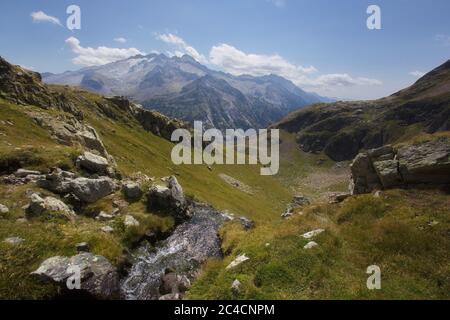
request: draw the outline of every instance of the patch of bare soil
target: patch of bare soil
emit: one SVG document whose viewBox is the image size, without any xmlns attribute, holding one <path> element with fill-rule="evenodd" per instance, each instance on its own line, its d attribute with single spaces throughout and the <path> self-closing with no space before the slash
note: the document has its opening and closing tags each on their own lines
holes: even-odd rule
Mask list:
<svg viewBox="0 0 450 320">
<path fill-rule="evenodd" d="M 244 183 L 232 177 L 222 173 L 218 174 L 218 176 L 227 183 L 241 191 L 249 194 L 253 194 L 254 193 L 252 188 Z"/>
</svg>

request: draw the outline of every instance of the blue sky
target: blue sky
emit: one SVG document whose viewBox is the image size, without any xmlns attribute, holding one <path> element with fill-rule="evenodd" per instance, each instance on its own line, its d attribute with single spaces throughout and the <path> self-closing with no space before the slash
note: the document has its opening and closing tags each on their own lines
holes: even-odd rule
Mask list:
<svg viewBox="0 0 450 320">
<path fill-rule="evenodd" d="M 211 68 L 227 71 L 236 74 L 247 73 L 258 75 L 272 72 L 285 76 L 301 87 L 325 95 L 342 98 L 363 99 L 382 97 L 413 83 L 423 72 L 427 72 L 450 58 L 450 0 L 400 0 L 378 1 L 353 0 L 339 1 L 313 0 L 230 0 L 224 1 L 202 0 L 146 0 L 120 1 L 116 0 L 28 1 L 1 0 L 0 5 L 0 55 L 12 62 L 39 71 L 59 72 L 78 69 L 84 66 L 107 62 L 140 52 L 149 53 L 155 51 L 168 54 L 189 53 Z M 81 9 L 81 30 L 70 31 L 66 27 L 66 7 L 76 3 Z M 382 30 L 370 30 L 366 27 L 367 7 L 376 3 L 381 9 Z"/>
</svg>

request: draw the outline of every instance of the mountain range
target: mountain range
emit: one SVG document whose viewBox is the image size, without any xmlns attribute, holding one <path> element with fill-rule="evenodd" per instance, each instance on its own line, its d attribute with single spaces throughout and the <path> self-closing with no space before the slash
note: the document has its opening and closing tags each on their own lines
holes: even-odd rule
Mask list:
<svg viewBox="0 0 450 320">
<path fill-rule="evenodd" d="M 419 134 L 440 132 L 450 130 L 450 59 L 443 64 L 425 75 L 411 86 L 382 99 L 367 101 L 337 102 L 325 104 L 319 104 L 293 112 L 273 126 L 294 134 L 298 143 L 303 151 L 317 153 L 323 152 L 335 161 L 350 160 L 362 150 L 366 150 L 387 144 L 405 141 Z"/>
<path fill-rule="evenodd" d="M 190 122 L 197 120 L 203 121 L 206 126 L 222 129 L 229 128 L 263 128 L 274 122 L 278 121 L 288 113 L 310 104 L 321 102 L 331 102 L 328 98 L 322 97 L 314 93 L 305 92 L 290 81 L 276 75 L 269 75 L 256 77 L 248 75 L 235 76 L 230 74 L 210 69 L 199 63 L 189 55 L 169 57 L 163 54 L 151 54 L 147 55 L 138 55 L 101 66 L 89 67 L 76 71 L 68 71 L 60 74 L 42 73 L 43 82 L 54 84 L 61 84 L 81 87 L 104 95 L 115 96 L 125 96 L 149 109 L 154 109 L 168 116 L 177 118 Z"/>
</svg>

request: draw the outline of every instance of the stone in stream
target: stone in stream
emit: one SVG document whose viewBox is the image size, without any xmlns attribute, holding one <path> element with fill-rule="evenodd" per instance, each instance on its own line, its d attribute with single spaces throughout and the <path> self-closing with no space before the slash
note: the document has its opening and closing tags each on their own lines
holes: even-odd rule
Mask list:
<svg viewBox="0 0 450 320">
<path fill-rule="evenodd" d="M 128 275 L 121 283 L 121 294 L 124 299 L 137 300 L 150 300 L 175 298 L 176 292 L 171 292 L 172 297 L 166 295 L 167 290 L 160 291 L 163 283 L 163 276 L 169 272 L 176 274 L 178 290 L 181 294 L 195 277 L 198 269 L 209 257 L 221 258 L 221 244 L 218 234 L 218 230 L 225 220 L 221 213 L 207 206 L 197 204 L 192 207 L 192 218 L 177 226 L 172 235 L 160 243 L 156 251 L 151 247 L 144 245 L 139 248 L 133 253 L 134 260 Z"/>
</svg>

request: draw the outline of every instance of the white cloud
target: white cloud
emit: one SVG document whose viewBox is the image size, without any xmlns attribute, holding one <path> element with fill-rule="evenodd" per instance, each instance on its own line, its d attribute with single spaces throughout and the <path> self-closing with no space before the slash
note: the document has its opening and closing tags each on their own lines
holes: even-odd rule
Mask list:
<svg viewBox="0 0 450 320">
<path fill-rule="evenodd" d="M 172 46 L 176 49 L 172 55 L 181 56 L 179 55 L 187 54 L 191 56 L 199 62 L 205 64 L 209 62 L 206 57 L 198 52 L 195 48 L 187 44 L 183 39 L 176 35 L 169 33 L 166 34 L 157 34 L 156 38 Z"/>
<path fill-rule="evenodd" d="M 55 17 L 48 15 L 42 11 L 36 11 L 38 12 L 33 12 L 32 11 L 31 16 L 34 22 L 48 22 L 57 25 L 62 26 L 62 25 L 59 19 Z"/>
<path fill-rule="evenodd" d="M 101 46 L 96 48 L 86 47 L 82 47 L 79 40 L 74 37 L 70 37 L 65 41 L 71 49 L 73 53 L 77 55 L 72 61 L 74 64 L 84 66 L 90 66 L 101 65 L 105 64 L 130 57 L 136 55 L 144 53 L 135 48 L 112 48 Z"/>
<path fill-rule="evenodd" d="M 270 74 L 274 74 L 282 76 L 290 80 L 299 86 L 312 89 L 319 88 L 329 90 L 335 87 L 344 87 L 360 85 L 382 85 L 381 81 L 364 77 L 353 77 L 348 74 L 326 74 L 313 78 L 310 75 L 319 71 L 313 66 L 306 67 L 292 64 L 279 55 L 270 55 L 248 54 L 232 46 L 225 44 L 221 44 L 211 49 L 209 59 L 211 64 L 218 66 L 228 72 L 235 75 L 250 74 L 248 75 L 258 76 Z"/>
<path fill-rule="evenodd" d="M 271 3 L 277 7 L 281 8 L 285 7 L 286 3 L 286 0 L 266 0 Z"/>
<path fill-rule="evenodd" d="M 123 37 L 116 37 L 118 38 L 114 38 L 114 42 L 115 41 L 119 43 L 126 43 L 127 41 L 127 39 Z"/>
<path fill-rule="evenodd" d="M 415 70 L 417 71 L 413 71 L 409 73 L 412 76 L 419 78 L 423 77 L 426 73 L 424 72 L 419 71 Z"/>
<path fill-rule="evenodd" d="M 446 46 L 450 46 L 450 35 L 443 34 L 439 34 L 435 36 L 434 39 L 439 42 L 443 45 Z"/>
</svg>

